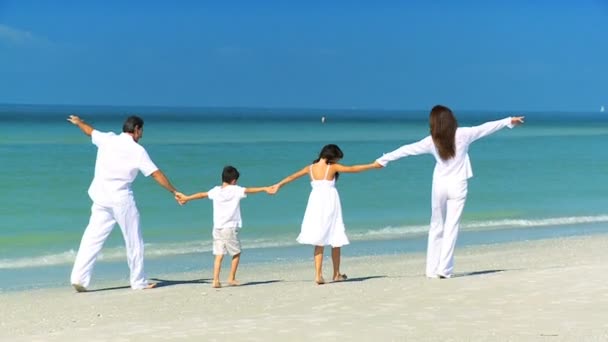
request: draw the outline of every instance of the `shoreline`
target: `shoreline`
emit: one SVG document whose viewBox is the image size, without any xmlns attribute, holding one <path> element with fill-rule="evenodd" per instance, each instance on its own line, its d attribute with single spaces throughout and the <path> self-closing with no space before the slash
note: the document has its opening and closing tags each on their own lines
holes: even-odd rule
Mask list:
<svg viewBox="0 0 608 342">
<path fill-rule="evenodd" d="M 547 339 L 558 341 L 578 339 L 600 341 L 608 338 L 608 326 L 603 317 L 608 310 L 608 278 L 604 262 L 608 248 L 608 234 L 592 235 L 462 247 L 456 249 L 456 277 L 446 280 L 424 278 L 424 252 L 375 256 L 344 257 L 341 268 L 350 278 L 346 281 L 318 286 L 314 284 L 312 261 L 276 264 L 242 265 L 237 276 L 243 286 L 212 289 L 208 275 L 195 272 L 166 274 L 155 278 L 162 280 L 156 290 L 132 291 L 122 282 L 108 282 L 88 293 L 78 294 L 68 287 L 0 293 L 0 340 L 116 340 L 139 341 L 154 339 L 211 340 L 215 339 L 258 340 L 292 339 L 298 340 L 349 338 L 355 340 L 440 340 L 467 341 L 474 340 L 521 341 Z M 330 274 L 332 264 L 325 252 L 324 275 Z M 222 280 L 229 274 L 225 264 L 222 269 Z"/>
<path fill-rule="evenodd" d="M 456 248 L 456 258 L 461 249 L 475 248 L 479 246 L 490 245 L 500 248 L 500 246 L 523 241 L 547 240 L 575 236 L 592 236 L 608 234 L 608 226 L 602 223 L 581 224 L 527 228 L 512 228 L 485 230 L 462 230 Z M 27 291 L 69 287 L 69 275 L 72 266 L 71 262 L 54 266 L 8 269 L 0 270 L 6 277 L 0 287 L 0 294 Z M 342 252 L 343 257 L 352 258 L 370 256 L 408 255 L 426 252 L 427 233 L 406 238 L 388 239 L 352 240 L 350 245 L 345 246 Z M 159 275 L 170 275 L 178 273 L 188 273 L 201 272 L 206 275 L 212 273 L 213 257 L 211 251 L 154 257 L 146 257 L 146 274 L 153 278 Z M 248 248 L 247 241 L 243 241 L 243 255 L 240 266 L 247 267 L 287 265 L 296 262 L 308 262 L 312 256 L 311 246 L 300 245 L 295 242 L 291 245 L 271 247 Z M 101 260 L 97 262 L 93 276 L 92 287 L 99 288 L 111 284 L 128 284 L 128 269 L 122 248 L 121 259 L 109 261 Z"/>
</svg>

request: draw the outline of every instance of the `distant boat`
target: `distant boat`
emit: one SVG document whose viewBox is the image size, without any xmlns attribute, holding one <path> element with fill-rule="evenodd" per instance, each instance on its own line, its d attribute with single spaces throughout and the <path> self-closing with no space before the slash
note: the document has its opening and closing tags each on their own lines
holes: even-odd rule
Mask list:
<svg viewBox="0 0 608 342">
<path fill-rule="evenodd" d="M 604 113 L 602 112 L 605 112 L 605 107 L 603 106 L 601 106 L 600 111 L 600 112 Z"/>
<path fill-rule="evenodd" d="M 326 118 L 327 117 L 323 116 L 321 118 L 321 123 L 324 124 L 326 120 Z"/>
</svg>

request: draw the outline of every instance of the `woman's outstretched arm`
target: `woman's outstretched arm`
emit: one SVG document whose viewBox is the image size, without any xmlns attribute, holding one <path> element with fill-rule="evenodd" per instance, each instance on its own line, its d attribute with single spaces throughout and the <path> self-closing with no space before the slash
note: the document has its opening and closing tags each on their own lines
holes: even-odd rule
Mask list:
<svg viewBox="0 0 608 342">
<path fill-rule="evenodd" d="M 390 162 L 402 158 L 409 156 L 416 155 L 432 153 L 434 146 L 431 136 L 429 136 L 419 141 L 411 144 L 402 146 L 399 148 L 389 153 L 384 154 L 384 155 L 376 160 L 376 161 L 380 166 L 384 167 Z"/>
<path fill-rule="evenodd" d="M 476 126 L 472 127 L 465 127 L 461 129 L 467 136 L 469 141 L 472 142 L 496 132 L 501 129 L 506 127 L 511 128 L 524 122 L 524 116 L 518 117 L 509 117 L 504 119 L 488 122 L 481 125 Z"/>
</svg>

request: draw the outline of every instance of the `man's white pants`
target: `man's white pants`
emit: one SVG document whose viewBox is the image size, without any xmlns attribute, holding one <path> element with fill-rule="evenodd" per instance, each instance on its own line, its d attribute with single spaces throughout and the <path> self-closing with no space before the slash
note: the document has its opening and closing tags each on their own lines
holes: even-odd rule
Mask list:
<svg viewBox="0 0 608 342">
<path fill-rule="evenodd" d="M 458 234 L 461 215 L 466 201 L 468 186 L 466 180 L 458 181 L 434 180 L 432 192 L 432 213 L 428 241 L 427 254 L 426 275 L 429 277 L 434 277 L 438 275 L 447 276 L 452 276 L 454 265 L 454 250 Z"/>
<path fill-rule="evenodd" d="M 133 199 L 119 205 L 111 206 L 104 206 L 93 203 L 91 210 L 91 215 L 89 223 L 83 235 L 73 268 L 71 275 L 71 283 L 81 285 L 85 287 L 89 286 L 92 272 L 96 259 L 106 240 L 116 224 L 120 226 L 125 243 L 127 256 L 128 265 L 130 269 L 130 284 L 133 289 L 140 289 L 146 287 L 147 283 L 143 270 L 144 254 L 144 249 L 143 240 L 140 229 L 139 212 Z"/>
</svg>

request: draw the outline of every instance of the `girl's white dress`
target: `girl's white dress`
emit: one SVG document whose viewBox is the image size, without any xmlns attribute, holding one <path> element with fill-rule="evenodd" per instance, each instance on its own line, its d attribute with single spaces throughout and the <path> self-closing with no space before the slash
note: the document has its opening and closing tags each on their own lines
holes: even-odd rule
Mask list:
<svg viewBox="0 0 608 342">
<path fill-rule="evenodd" d="M 312 188 L 302 223 L 301 227 L 301 231 L 297 239 L 298 243 L 319 246 L 331 245 L 333 247 L 341 247 L 350 243 L 345 233 L 345 227 L 343 222 L 341 206 L 339 195 L 335 185 L 335 178 L 332 180 L 327 180 L 329 165 L 327 167 L 324 179 L 315 180 L 312 173 L 312 165 L 310 166 L 311 186 Z"/>
</svg>

